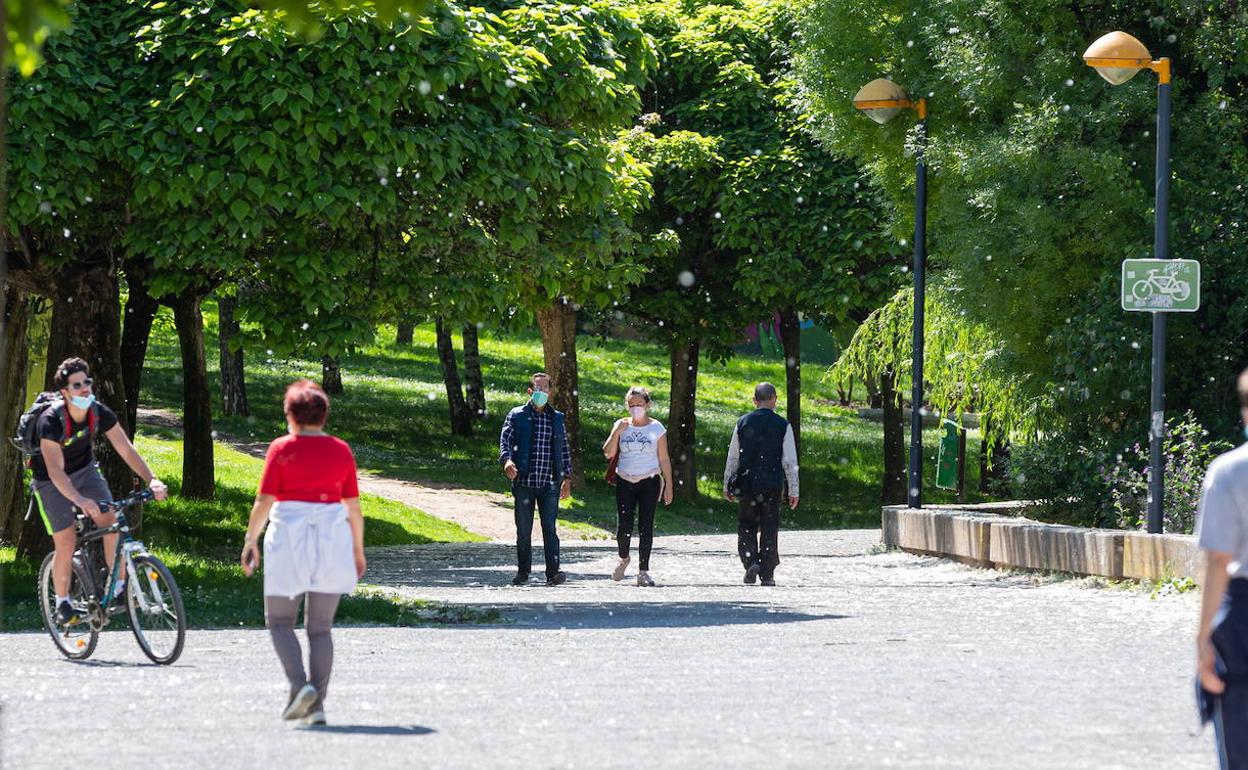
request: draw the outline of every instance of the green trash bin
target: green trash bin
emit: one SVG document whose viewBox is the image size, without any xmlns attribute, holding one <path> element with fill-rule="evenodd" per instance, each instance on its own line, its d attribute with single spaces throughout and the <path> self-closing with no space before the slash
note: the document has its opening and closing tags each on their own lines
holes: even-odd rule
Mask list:
<svg viewBox="0 0 1248 770">
<path fill-rule="evenodd" d="M 959 465 L 959 423 L 945 418 L 942 422 L 944 433 L 940 441 L 938 456 L 936 486 L 943 489 L 954 490 L 958 489 Z"/>
</svg>

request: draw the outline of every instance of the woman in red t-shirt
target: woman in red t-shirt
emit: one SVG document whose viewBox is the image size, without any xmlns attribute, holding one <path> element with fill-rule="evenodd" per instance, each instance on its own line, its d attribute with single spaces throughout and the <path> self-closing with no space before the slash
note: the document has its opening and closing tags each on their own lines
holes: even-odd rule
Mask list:
<svg viewBox="0 0 1248 770">
<path fill-rule="evenodd" d="M 284 719 L 302 719 L 309 724 L 325 724 L 323 705 L 333 661 L 332 622 L 341 595 L 350 594 L 367 567 L 362 543 L 364 531 L 354 458 L 347 443 L 323 432 L 330 402 L 322 389 L 310 380 L 300 380 L 287 387 L 284 404 L 290 434 L 274 440 L 268 448 L 259 490 L 252 510 L 241 556 L 242 567 L 249 577 L 260 563 L 258 539 L 263 530 L 265 615 L 273 643 L 291 686 L 290 699 L 282 714 Z M 300 645 L 293 630 L 300 601 L 305 601 L 304 622 L 308 638 L 310 679 L 305 673 Z"/>
</svg>

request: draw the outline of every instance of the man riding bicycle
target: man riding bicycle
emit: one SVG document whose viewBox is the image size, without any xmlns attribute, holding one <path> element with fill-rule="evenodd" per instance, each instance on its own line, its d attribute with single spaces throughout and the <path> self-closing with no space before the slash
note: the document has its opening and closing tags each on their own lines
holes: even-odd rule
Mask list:
<svg viewBox="0 0 1248 770">
<path fill-rule="evenodd" d="M 58 619 L 65 624 L 78 618 L 78 610 L 72 606 L 69 596 L 73 554 L 76 546 L 75 522 L 77 509 L 90 516 L 98 527 L 108 527 L 116 520 L 112 511 L 101 511 L 97 501 L 112 501 L 112 496 L 93 456 L 92 440 L 96 431 L 102 432 L 118 454 L 134 472 L 146 482 L 157 500 L 167 496 L 166 486 L 155 477 L 135 448 L 112 410 L 94 398 L 88 364 L 82 358 L 72 357 L 58 365 L 53 381 L 62 399 L 43 411 L 37 422 L 40 452 L 32 458 L 33 486 L 35 500 L 45 525 L 54 542 L 53 582 L 56 594 Z M 112 570 L 118 534 L 103 537 L 105 559 Z M 100 597 L 103 602 L 125 596 L 125 563 L 119 565 L 118 581 L 112 597 Z"/>
</svg>

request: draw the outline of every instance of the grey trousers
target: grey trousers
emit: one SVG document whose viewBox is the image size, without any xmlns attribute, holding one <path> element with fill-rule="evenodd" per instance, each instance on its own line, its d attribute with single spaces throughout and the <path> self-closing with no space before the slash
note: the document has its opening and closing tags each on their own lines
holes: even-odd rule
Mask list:
<svg viewBox="0 0 1248 770">
<path fill-rule="evenodd" d="M 266 622 L 275 650 L 289 681 L 291 697 L 308 682 L 317 689 L 317 699 L 311 708 L 311 712 L 322 711 L 332 669 L 333 657 L 332 624 L 340 598 L 340 594 L 310 593 L 295 597 L 269 596 L 264 597 Z M 310 679 L 305 672 L 300 644 L 294 630 L 299 604 L 305 597 L 304 624 L 308 638 Z"/>
</svg>

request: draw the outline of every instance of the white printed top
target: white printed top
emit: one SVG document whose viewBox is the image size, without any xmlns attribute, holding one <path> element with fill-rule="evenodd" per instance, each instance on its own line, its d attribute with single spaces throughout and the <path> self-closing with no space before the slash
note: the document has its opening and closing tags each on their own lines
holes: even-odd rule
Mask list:
<svg viewBox="0 0 1248 770">
<path fill-rule="evenodd" d="M 651 477 L 661 472 L 658 456 L 658 441 L 667 432 L 661 423 L 653 419 L 644 426 L 635 426 L 630 422 L 622 431 L 619 440 L 619 451 L 616 472 L 620 477 L 630 481 L 637 481 Z"/>
</svg>

